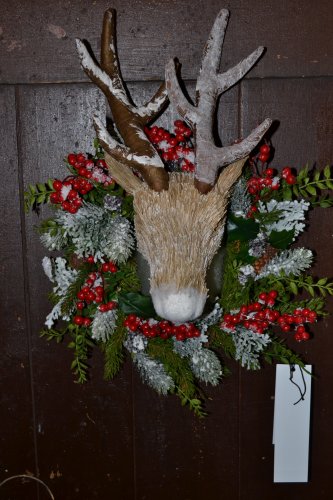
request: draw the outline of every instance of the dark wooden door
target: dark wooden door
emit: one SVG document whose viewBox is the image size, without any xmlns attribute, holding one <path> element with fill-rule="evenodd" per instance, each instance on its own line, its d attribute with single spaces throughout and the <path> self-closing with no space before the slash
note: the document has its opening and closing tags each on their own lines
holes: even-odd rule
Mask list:
<svg viewBox="0 0 333 500">
<path fill-rule="evenodd" d="M 272 138 L 276 152 L 274 166 L 302 166 L 307 162 L 323 166 L 332 161 L 333 131 L 333 57 L 332 42 L 333 8 L 331 0 L 248 1 L 180 0 L 113 0 L 111 6 L 106 0 L 88 1 L 1 0 L 0 44 L 1 48 L 0 100 L 1 106 L 1 221 L 0 382 L 1 386 L 0 481 L 15 474 L 34 474 L 48 484 L 57 500 L 92 499 L 146 500 L 161 499 L 197 500 L 236 499 L 259 500 L 332 499 L 333 440 L 332 363 L 333 342 L 332 319 L 328 318 L 316 326 L 314 340 L 300 348 L 319 376 L 313 381 L 310 484 L 273 485 L 272 418 L 273 414 L 274 368 L 265 368 L 259 373 L 249 373 L 229 363 L 233 374 L 218 388 L 207 391 L 210 417 L 200 422 L 173 398 L 162 398 L 143 385 L 129 363 L 112 383 L 103 381 L 102 357 L 96 352 L 92 360 L 91 380 L 84 386 L 74 384 L 70 370 L 71 353 L 64 346 L 48 343 L 37 335 L 50 308 L 47 299 L 49 284 L 41 269 L 41 259 L 44 253 L 34 229 L 37 217 L 23 214 L 22 195 L 26 184 L 63 175 L 62 158 L 72 150 L 90 151 L 93 137 L 92 116 L 95 109 L 105 110 L 104 100 L 100 93 L 85 77 L 79 65 L 74 46 L 74 37 L 88 38 L 96 51 L 99 42 L 101 20 L 105 8 L 112 6 L 118 9 L 118 46 L 123 75 L 137 101 L 143 100 L 157 88 L 166 61 L 176 54 L 183 63 L 183 77 L 192 88 L 200 64 L 201 52 L 214 17 L 222 6 L 232 11 L 225 43 L 222 67 L 229 67 L 262 43 L 268 48 L 267 53 L 245 81 L 222 97 L 219 114 L 219 129 L 224 143 L 246 134 L 263 118 L 270 116 L 280 122 Z M 311 230 L 302 237 L 302 243 L 317 251 L 314 274 L 333 275 L 333 212 L 317 209 L 311 217 Z M 0 499 L 49 499 L 44 488 L 28 481 L 7 483 L 0 490 Z M 174 118 L 171 110 L 162 123 L 168 125 Z"/>
</svg>

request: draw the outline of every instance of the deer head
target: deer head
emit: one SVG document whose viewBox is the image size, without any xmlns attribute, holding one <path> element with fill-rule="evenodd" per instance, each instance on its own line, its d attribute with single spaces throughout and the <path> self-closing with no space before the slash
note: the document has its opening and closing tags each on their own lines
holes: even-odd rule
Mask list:
<svg viewBox="0 0 333 500">
<path fill-rule="evenodd" d="M 166 65 L 166 80 L 147 104 L 140 107 L 135 106 L 127 94 L 120 74 L 115 45 L 115 12 L 111 9 L 105 12 L 102 35 L 100 66 L 95 62 L 81 41 L 77 39 L 77 48 L 83 69 L 105 94 L 109 103 L 114 121 L 123 142 L 114 139 L 100 120 L 95 117 L 95 126 L 99 139 L 105 150 L 105 158 L 112 175 L 121 186 L 134 197 L 135 225 L 138 247 L 149 263 L 151 294 L 156 312 L 162 317 L 176 323 L 190 321 L 201 315 L 207 298 L 205 279 L 207 269 L 221 242 L 225 221 L 228 199 L 233 185 L 241 174 L 242 168 L 250 152 L 260 141 L 271 124 L 271 120 L 267 119 L 239 143 L 225 147 L 216 147 L 213 137 L 213 120 L 218 96 L 236 83 L 248 72 L 261 56 L 264 50 L 261 46 L 237 65 L 224 73 L 218 73 L 221 51 L 229 13 L 223 9 L 217 16 L 204 51 L 201 68 L 196 87 L 196 102 L 192 105 L 183 94 L 176 75 L 177 64 L 172 60 Z M 144 132 L 145 126 L 154 120 L 167 104 L 168 97 L 180 114 L 192 127 L 195 140 L 196 170 L 194 175 L 167 172 L 158 153 Z M 133 169 L 141 173 L 140 177 L 134 175 Z"/>
</svg>

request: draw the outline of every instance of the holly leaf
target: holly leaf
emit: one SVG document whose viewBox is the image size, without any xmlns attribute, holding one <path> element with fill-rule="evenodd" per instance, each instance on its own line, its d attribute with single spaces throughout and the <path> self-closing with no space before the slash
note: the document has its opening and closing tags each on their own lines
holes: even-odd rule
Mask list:
<svg viewBox="0 0 333 500">
<path fill-rule="evenodd" d="M 268 240 L 269 244 L 275 248 L 281 249 L 283 250 L 289 247 L 293 241 L 294 237 L 294 232 L 293 230 L 289 231 L 287 230 L 277 231 L 273 230 L 270 234 Z"/>
<path fill-rule="evenodd" d="M 247 242 L 242 242 L 239 250 L 237 253 L 237 259 L 243 263 L 247 263 L 252 264 L 256 259 L 256 258 L 250 255 L 249 252 L 249 243 Z"/>
<path fill-rule="evenodd" d="M 118 301 L 120 309 L 126 314 L 135 314 L 140 317 L 150 318 L 156 316 L 156 312 L 155 312 L 151 297 L 143 295 L 140 293 L 130 292 L 126 294 L 122 294 L 118 296 Z"/>
<path fill-rule="evenodd" d="M 235 227 L 229 229 L 228 236 L 229 241 L 249 241 L 253 239 L 257 236 L 260 227 L 258 222 L 250 218 L 246 219 L 241 217 L 237 217 L 230 213 L 229 217 L 229 221 L 231 221 Z"/>
</svg>

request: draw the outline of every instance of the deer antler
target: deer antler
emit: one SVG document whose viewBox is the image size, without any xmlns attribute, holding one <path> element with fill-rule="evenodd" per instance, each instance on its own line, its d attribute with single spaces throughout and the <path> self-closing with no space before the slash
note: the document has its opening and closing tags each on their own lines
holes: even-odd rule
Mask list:
<svg viewBox="0 0 333 500">
<path fill-rule="evenodd" d="M 149 102 L 142 106 L 138 107 L 133 104 L 126 91 L 121 76 L 117 56 L 115 42 L 115 9 L 110 9 L 105 12 L 103 23 L 101 46 L 101 62 L 100 66 L 96 63 L 81 40 L 76 40 L 77 48 L 82 67 L 91 80 L 101 89 L 106 96 L 111 109 L 114 122 L 123 140 L 124 144 L 114 139 L 100 120 L 95 117 L 94 121 L 98 137 L 104 148 L 110 156 L 125 168 L 130 167 L 139 171 L 146 182 L 153 190 L 160 191 L 168 188 L 168 174 L 164 169 L 162 160 L 144 132 L 144 128 L 149 122 L 153 121 L 166 105 L 168 98 L 164 82 Z M 112 161 L 110 165 L 112 170 Z"/>
<path fill-rule="evenodd" d="M 196 87 L 196 106 L 192 105 L 183 94 L 177 78 L 175 65 L 173 59 L 166 65 L 166 83 L 171 103 L 175 106 L 182 117 L 190 124 L 194 131 L 196 148 L 196 161 L 195 184 L 198 190 L 203 193 L 210 191 L 215 183 L 219 168 L 230 164 L 248 155 L 261 139 L 271 124 L 271 120 L 267 119 L 251 132 L 249 136 L 238 144 L 220 148 L 215 145 L 213 137 L 213 118 L 218 96 L 236 83 L 253 67 L 264 51 L 264 47 L 259 47 L 245 59 L 235 66 L 222 74 L 218 73 L 223 42 L 229 15 L 228 10 L 222 9 L 219 13 L 214 23 L 208 40 L 204 50 L 201 68 Z"/>
</svg>

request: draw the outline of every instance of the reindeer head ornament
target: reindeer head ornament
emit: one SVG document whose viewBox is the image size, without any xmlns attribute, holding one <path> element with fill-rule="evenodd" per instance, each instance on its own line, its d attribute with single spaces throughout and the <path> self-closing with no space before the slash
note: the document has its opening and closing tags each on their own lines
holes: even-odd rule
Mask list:
<svg viewBox="0 0 333 500">
<path fill-rule="evenodd" d="M 106 152 L 105 158 L 112 175 L 121 186 L 134 197 L 135 225 L 138 247 L 150 266 L 151 295 L 157 314 L 166 319 L 178 323 L 194 320 L 201 315 L 207 298 L 206 271 L 220 245 L 224 228 L 228 200 L 232 187 L 241 174 L 242 168 L 250 152 L 260 141 L 271 124 L 271 120 L 267 119 L 239 143 L 225 147 L 216 147 L 213 136 L 213 119 L 218 97 L 242 78 L 253 66 L 263 53 L 264 48 L 260 47 L 237 65 L 224 73 L 218 73 L 221 51 L 229 13 L 224 9 L 219 12 L 204 50 L 201 68 L 196 87 L 196 102 L 192 105 L 184 95 L 177 79 L 175 62 L 171 60 L 166 67 L 166 80 L 146 105 L 138 107 L 133 104 L 126 91 L 120 73 L 115 46 L 115 12 L 111 9 L 105 12 L 102 35 L 100 66 L 93 60 L 83 43 L 77 39 L 77 48 L 83 69 L 105 94 L 111 109 L 113 119 L 122 140 L 115 140 L 100 120 L 95 117 L 95 125 L 99 139 Z M 167 173 L 158 153 L 144 132 L 145 126 L 154 120 L 166 106 L 168 97 L 183 118 L 192 128 L 195 142 L 196 168 L 194 176 L 183 173 Z M 140 173 L 140 178 L 133 173 L 133 169 Z"/>
</svg>

